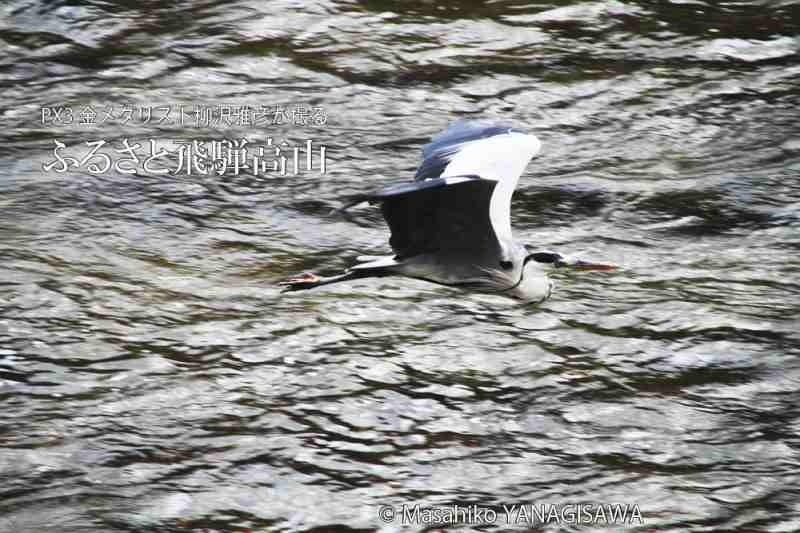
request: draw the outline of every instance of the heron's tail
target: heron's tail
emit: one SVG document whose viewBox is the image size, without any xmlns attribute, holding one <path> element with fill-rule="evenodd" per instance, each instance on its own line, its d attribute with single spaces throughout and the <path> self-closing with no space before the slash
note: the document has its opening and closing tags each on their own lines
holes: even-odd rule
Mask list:
<svg viewBox="0 0 800 533">
<path fill-rule="evenodd" d="M 361 263 L 352 267 L 355 270 L 359 270 L 380 269 L 397 265 L 398 263 L 394 256 L 377 256 L 363 255 L 358 257 L 355 259 Z"/>
</svg>

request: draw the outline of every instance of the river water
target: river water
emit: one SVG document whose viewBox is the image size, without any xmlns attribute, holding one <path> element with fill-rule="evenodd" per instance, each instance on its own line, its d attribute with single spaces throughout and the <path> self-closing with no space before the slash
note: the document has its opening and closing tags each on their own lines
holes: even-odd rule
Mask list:
<svg viewBox="0 0 800 533">
<path fill-rule="evenodd" d="M 8 0 L 0 10 L 0 532 L 488 531 L 800 531 L 800 49 L 800 4 L 796 1 L 549 2 L 217 0 L 195 1 Z M 377 209 L 359 206 L 349 218 L 331 214 L 343 197 L 411 179 L 426 140 L 459 118 L 507 118 L 537 134 L 544 148 L 522 177 L 512 207 L 512 222 L 520 242 L 621 264 L 617 273 L 556 274 L 553 298 L 537 307 L 403 279 L 366 280 L 281 295 L 276 282 L 305 271 L 337 273 L 361 254 L 386 254 L 388 231 Z M 266 149 L 265 168 L 190 168 L 187 154 L 212 138 Z M 462 516 L 460 525 L 425 523 L 425 513 L 455 507 L 494 511 L 495 518 Z M 599 520 L 596 511 L 614 503 L 641 512 L 641 519 Z M 557 512 L 545 520 L 504 512 L 504 506 Z M 152 160 L 125 153 L 126 142 L 143 153 L 168 152 Z M 581 525 L 561 510 L 592 509 Z M 271 150 L 283 143 L 284 173 Z"/>
</svg>

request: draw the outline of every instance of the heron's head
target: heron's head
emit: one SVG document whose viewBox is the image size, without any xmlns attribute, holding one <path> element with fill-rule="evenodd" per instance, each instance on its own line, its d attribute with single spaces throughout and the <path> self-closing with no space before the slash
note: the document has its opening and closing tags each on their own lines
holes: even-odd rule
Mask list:
<svg viewBox="0 0 800 533">
<path fill-rule="evenodd" d="M 614 265 L 595 263 L 573 259 L 569 259 L 556 252 L 548 251 L 539 251 L 527 254 L 524 258 L 519 280 L 512 292 L 512 296 L 527 302 L 542 302 L 550 296 L 553 284 L 547 275 L 547 267 L 568 268 L 580 271 L 609 271 L 617 269 Z"/>
</svg>

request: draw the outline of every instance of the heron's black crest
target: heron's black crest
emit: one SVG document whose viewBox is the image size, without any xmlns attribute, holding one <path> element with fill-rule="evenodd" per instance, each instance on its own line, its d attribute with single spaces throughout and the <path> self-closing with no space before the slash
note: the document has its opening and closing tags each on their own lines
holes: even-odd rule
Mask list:
<svg viewBox="0 0 800 533">
<path fill-rule="evenodd" d="M 532 253 L 526 256 L 524 261 L 525 265 L 528 261 L 533 260 L 540 263 L 553 264 L 557 266 L 560 264 L 564 263 L 564 257 L 560 254 L 556 252 L 542 251 L 544 252 L 538 252 Z"/>
</svg>

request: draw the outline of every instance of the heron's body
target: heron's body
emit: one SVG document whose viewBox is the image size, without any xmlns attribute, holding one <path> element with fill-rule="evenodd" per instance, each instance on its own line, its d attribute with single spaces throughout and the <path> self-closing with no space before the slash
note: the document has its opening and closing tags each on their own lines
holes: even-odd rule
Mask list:
<svg viewBox="0 0 800 533">
<path fill-rule="evenodd" d="M 285 282 L 288 290 L 306 289 L 329 283 L 364 277 L 398 275 L 470 290 L 500 294 L 526 301 L 544 301 L 553 288 L 541 263 L 567 265 L 562 256 L 552 252 L 532 253 L 513 239 L 510 224 L 510 201 L 518 180 L 528 163 L 541 149 L 536 137 L 507 125 L 459 121 L 423 148 L 424 159 L 416 174 L 414 182 L 391 187 L 375 193 L 357 195 L 344 208 L 363 202 L 379 203 L 391 231 L 390 245 L 395 253 L 391 256 L 372 258 L 353 267 L 342 275 L 324 278 L 309 274 Z M 606 267 L 584 263 L 589 266 Z"/>
<path fill-rule="evenodd" d="M 499 256 L 477 256 L 467 250 L 445 255 L 438 253 L 425 253 L 399 261 L 393 256 L 374 258 L 350 268 L 354 272 L 364 271 L 380 275 L 398 275 L 478 292 L 495 293 L 527 301 L 542 301 L 549 297 L 552 287 L 552 283 L 545 272 L 537 262 L 529 262 L 523 265 L 527 252 L 524 247 L 513 244 L 511 250 L 512 269 L 490 268 L 481 265 L 492 264 L 499 265 L 500 261 Z"/>
</svg>

